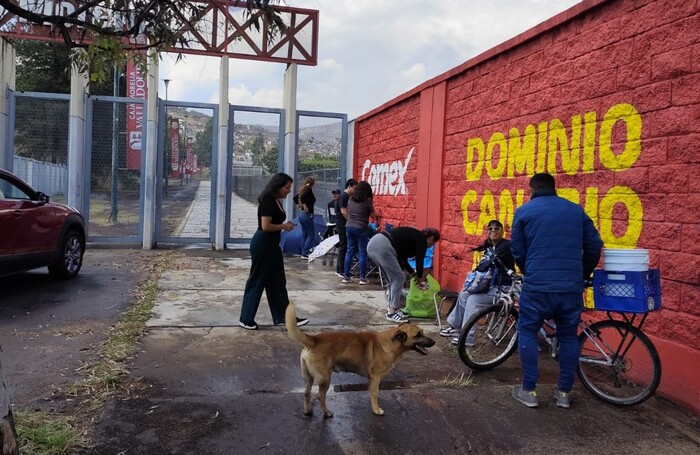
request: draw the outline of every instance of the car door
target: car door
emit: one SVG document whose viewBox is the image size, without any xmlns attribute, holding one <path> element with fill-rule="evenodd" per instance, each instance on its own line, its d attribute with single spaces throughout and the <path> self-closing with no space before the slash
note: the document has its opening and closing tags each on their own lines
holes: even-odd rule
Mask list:
<svg viewBox="0 0 700 455">
<path fill-rule="evenodd" d="M 34 262 L 37 256 L 41 256 L 56 248 L 57 238 L 53 208 L 41 201 L 32 199 L 32 195 L 13 181 L 0 178 L 0 191 L 2 191 L 2 198 L 0 208 L 0 230 L 3 234 L 0 238 L 0 254 L 7 262 L 9 259 L 5 256 L 12 255 L 13 266 L 17 267 L 20 260 L 28 265 Z"/>
</svg>

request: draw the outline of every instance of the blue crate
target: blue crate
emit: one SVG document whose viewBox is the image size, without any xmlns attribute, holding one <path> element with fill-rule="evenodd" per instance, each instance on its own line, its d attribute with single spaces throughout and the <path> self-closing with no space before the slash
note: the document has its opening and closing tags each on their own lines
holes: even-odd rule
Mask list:
<svg viewBox="0 0 700 455">
<path fill-rule="evenodd" d="M 594 309 L 599 310 L 630 313 L 644 313 L 661 308 L 661 297 L 660 274 L 658 269 L 652 269 L 642 272 L 613 272 L 602 270 L 595 270 L 593 275 L 594 295 Z"/>
</svg>

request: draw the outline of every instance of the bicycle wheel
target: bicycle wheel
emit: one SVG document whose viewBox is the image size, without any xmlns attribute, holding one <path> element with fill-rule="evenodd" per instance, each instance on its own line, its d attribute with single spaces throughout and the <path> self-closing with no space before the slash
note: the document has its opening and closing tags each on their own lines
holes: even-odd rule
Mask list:
<svg viewBox="0 0 700 455">
<path fill-rule="evenodd" d="M 517 346 L 517 325 L 518 313 L 512 306 L 508 312 L 502 304 L 495 304 L 481 310 L 472 316 L 462 330 L 458 339 L 458 353 L 461 360 L 469 367 L 476 370 L 488 370 L 501 364 L 512 354 Z"/>
<path fill-rule="evenodd" d="M 659 356 L 651 340 L 639 329 L 619 320 L 606 320 L 593 323 L 579 335 L 581 351 L 577 372 L 582 384 L 598 398 L 609 403 L 620 406 L 629 406 L 641 403 L 649 398 L 657 390 L 661 377 L 661 364 Z"/>
</svg>

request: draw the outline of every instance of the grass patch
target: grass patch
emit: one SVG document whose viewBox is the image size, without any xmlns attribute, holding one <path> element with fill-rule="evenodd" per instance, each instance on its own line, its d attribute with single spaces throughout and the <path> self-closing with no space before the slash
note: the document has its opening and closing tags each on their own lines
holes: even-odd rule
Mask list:
<svg viewBox="0 0 700 455">
<path fill-rule="evenodd" d="M 471 372 L 465 375 L 463 371 L 453 377 L 451 374 L 449 374 L 441 380 L 432 380 L 426 383 L 421 384 L 420 387 L 430 387 L 453 388 L 464 388 L 473 385 L 474 379 Z"/>
<path fill-rule="evenodd" d="M 70 452 L 87 446 L 87 434 L 92 430 L 89 426 L 97 420 L 97 415 L 109 398 L 118 392 L 128 394 L 130 389 L 129 384 L 135 382 L 128 380 L 127 362 L 135 355 L 139 341 L 146 331 L 146 324 L 151 316 L 158 290 L 157 283 L 162 271 L 171 267 L 175 254 L 170 251 L 157 256 L 148 266 L 148 277 L 136 290 L 135 301 L 112 328 L 100 351 L 98 359 L 81 367 L 78 371 L 84 378 L 69 385 L 66 389 L 67 395 L 78 398 L 76 407 L 69 408 L 72 415 L 41 411 L 31 412 L 21 410 L 14 413 L 20 444 L 20 453 L 41 455 L 70 453 Z"/>
<path fill-rule="evenodd" d="M 77 449 L 84 448 L 86 444 L 84 433 L 77 429 L 73 417 L 53 415 L 43 411 L 29 412 L 20 411 L 15 414 L 16 429 L 18 433 L 20 453 L 38 455 L 52 455 L 69 453 Z"/>
</svg>

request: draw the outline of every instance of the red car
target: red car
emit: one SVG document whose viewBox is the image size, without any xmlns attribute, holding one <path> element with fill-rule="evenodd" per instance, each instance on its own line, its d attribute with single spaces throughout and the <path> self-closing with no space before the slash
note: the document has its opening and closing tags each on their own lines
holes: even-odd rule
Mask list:
<svg viewBox="0 0 700 455">
<path fill-rule="evenodd" d="M 6 275 L 47 266 L 50 274 L 58 278 L 66 279 L 75 277 L 81 269 L 86 241 L 86 230 L 83 216 L 75 209 L 63 204 L 49 202 L 49 196 L 33 188 L 10 172 L 0 169 L 0 276 Z"/>
</svg>

